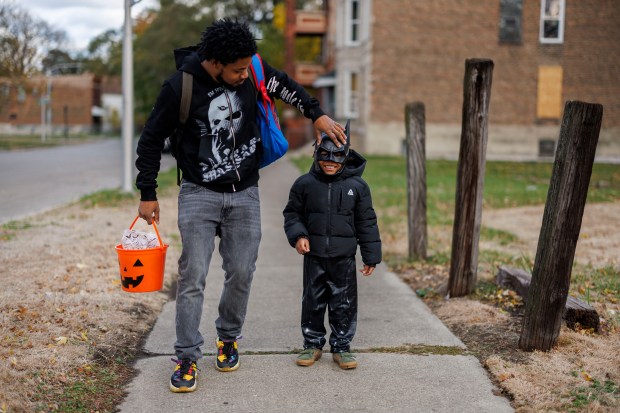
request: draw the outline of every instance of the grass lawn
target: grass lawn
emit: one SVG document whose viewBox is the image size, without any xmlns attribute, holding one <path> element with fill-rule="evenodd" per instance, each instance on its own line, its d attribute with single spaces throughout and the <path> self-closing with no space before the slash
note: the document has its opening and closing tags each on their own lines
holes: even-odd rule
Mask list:
<svg viewBox="0 0 620 413">
<path fill-rule="evenodd" d="M 426 165 L 427 185 L 428 259 L 424 261 L 410 261 L 407 256 L 407 211 L 406 160 L 401 157 L 369 156 L 364 177 L 371 187 L 382 239 L 385 263 L 423 299 L 448 328 L 466 344 L 469 352 L 478 358 L 497 387 L 509 398 L 516 411 L 616 412 L 620 404 L 618 335 L 620 331 L 620 273 L 617 266 L 597 267 L 575 263 L 572 270 L 569 294 L 596 307 L 603 327 L 598 334 L 591 329 L 577 326 L 575 331 L 563 326 L 557 344 L 551 352 L 523 352 L 517 348 L 522 323 L 523 299 L 515 293 L 495 284 L 495 273 L 500 265 L 522 268 L 531 273 L 534 259 L 519 253 L 521 239 L 509 231 L 481 227 L 476 287 L 475 292 L 466 297 L 447 299 L 445 287 L 449 277 L 452 227 L 454 216 L 457 161 L 428 160 Z M 545 202 L 553 167 L 551 163 L 523 162 L 487 162 L 483 198 L 485 211 L 524 206 L 542 206 Z M 589 204 L 618 201 L 620 197 L 620 165 L 595 164 L 593 169 L 587 200 Z M 310 157 L 293 160 L 302 171 L 307 171 L 311 163 Z M 510 210 L 508 216 L 518 212 Z"/>
<path fill-rule="evenodd" d="M 382 236 L 384 240 L 384 252 L 387 264 L 393 268 L 408 267 L 407 258 L 390 251 L 389 239 L 402 238 L 404 225 L 407 221 L 407 203 L 406 158 L 396 156 L 367 156 L 368 162 L 363 176 L 370 186 Z M 504 208 L 545 204 L 553 164 L 537 162 L 503 162 L 486 162 L 486 169 L 483 198 L 486 208 Z M 452 226 L 454 215 L 457 162 L 444 160 L 427 160 L 426 168 L 427 180 L 427 220 L 429 228 Z M 619 272 L 610 268 L 596 269 L 588 267 L 574 271 L 571 292 L 587 300 L 593 297 L 608 297 L 611 290 L 616 299 L 620 299 Z M 594 164 L 587 201 L 592 203 L 617 201 L 620 197 L 620 165 L 606 164 Z M 530 270 L 533 264 L 522 257 L 518 260 L 494 251 L 481 251 L 479 258 L 480 265 L 495 266 L 502 263 Z M 499 238 L 507 243 L 517 238 L 512 234 L 485 227 L 481 228 L 481 239 Z M 429 248 L 442 252 L 430 258 L 431 263 L 449 265 L 449 251 L 444 247 L 433 246 L 433 237 L 429 237 Z M 309 157 L 301 157 L 292 160 L 301 171 L 307 171 L 313 160 Z M 584 289 L 582 280 L 593 279 L 600 280 Z"/>
<path fill-rule="evenodd" d="M 105 138 L 103 135 L 95 136 L 83 134 L 77 135 L 72 134 L 67 137 L 60 135 L 47 136 L 44 142 L 40 135 L 0 135 L 0 150 L 18 150 L 40 148 L 53 147 L 57 146 L 83 143 Z"/>
</svg>

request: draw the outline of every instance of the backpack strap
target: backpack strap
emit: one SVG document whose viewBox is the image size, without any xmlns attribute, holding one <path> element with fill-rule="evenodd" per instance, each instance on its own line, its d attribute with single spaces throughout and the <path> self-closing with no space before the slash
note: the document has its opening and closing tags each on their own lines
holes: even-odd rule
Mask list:
<svg viewBox="0 0 620 413">
<path fill-rule="evenodd" d="M 182 85 L 181 100 L 179 112 L 179 122 L 184 125 L 189 115 L 189 111 L 191 103 L 192 94 L 193 86 L 193 75 L 186 72 L 182 72 Z"/>
<path fill-rule="evenodd" d="M 189 116 L 189 112 L 191 104 L 193 85 L 193 75 L 186 72 L 182 72 L 182 83 L 181 98 L 179 110 L 179 122 L 181 130 L 175 131 L 176 135 L 176 148 L 175 148 L 177 164 L 177 185 L 180 186 L 181 176 L 178 157 L 179 157 L 179 147 L 182 134 L 182 130 Z"/>
<path fill-rule="evenodd" d="M 265 82 L 265 74 L 262 59 L 258 53 L 252 56 L 251 64 L 249 67 L 251 74 L 250 78 L 255 87 L 259 93 L 265 97 L 266 93 Z M 267 95 L 267 100 L 270 101 L 270 100 Z"/>
<path fill-rule="evenodd" d="M 248 76 L 255 89 L 258 90 L 257 86 L 256 85 L 255 77 L 253 73 L 253 69 L 251 64 L 248 68 Z"/>
<path fill-rule="evenodd" d="M 271 109 L 274 115 L 274 119 L 277 119 L 277 113 L 275 105 L 273 101 L 268 94 L 265 83 L 265 74 L 262 59 L 259 54 L 253 55 L 251 64 L 249 68 L 252 76 L 250 76 L 252 82 L 256 88 L 258 96 L 263 100 L 258 102 L 265 108 L 265 112 Z"/>
</svg>

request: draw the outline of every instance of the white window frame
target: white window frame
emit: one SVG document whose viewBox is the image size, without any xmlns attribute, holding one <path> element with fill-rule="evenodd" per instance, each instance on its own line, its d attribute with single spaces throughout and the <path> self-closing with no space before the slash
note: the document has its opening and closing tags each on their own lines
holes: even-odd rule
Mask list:
<svg viewBox="0 0 620 413">
<path fill-rule="evenodd" d="M 346 0 L 345 7 L 345 45 L 350 46 L 355 46 L 360 44 L 361 37 L 362 23 L 361 14 L 362 0 Z M 353 16 L 353 6 L 354 2 L 356 5 L 357 16 Z M 353 34 L 357 35 L 355 39 L 353 39 Z"/>
<path fill-rule="evenodd" d="M 541 0 L 540 24 L 539 33 L 539 41 L 543 44 L 560 44 L 564 42 L 565 11 L 565 0 Z M 550 38 L 546 37 L 544 32 L 545 22 L 551 22 L 556 20 L 558 23 L 558 38 Z M 557 16 L 548 15 L 547 10 L 548 6 L 557 1 L 558 11 Z"/>
<path fill-rule="evenodd" d="M 344 87 L 344 117 L 349 118 L 355 119 L 359 117 L 360 95 L 360 73 L 356 71 L 345 71 Z M 356 81 L 355 81 L 357 89 L 353 91 L 353 77 L 356 77 Z"/>
</svg>

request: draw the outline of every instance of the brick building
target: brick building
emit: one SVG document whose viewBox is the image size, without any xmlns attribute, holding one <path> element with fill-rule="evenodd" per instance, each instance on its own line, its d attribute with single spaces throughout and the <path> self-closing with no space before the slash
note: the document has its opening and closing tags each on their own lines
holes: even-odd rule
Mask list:
<svg viewBox="0 0 620 413">
<path fill-rule="evenodd" d="M 73 133 L 89 133 L 99 131 L 103 120 L 102 99 L 102 82 L 100 78 L 88 73 L 77 75 L 35 76 L 18 84 L 12 83 L 5 79 L 0 79 L 0 86 L 3 96 L 3 102 L 0 106 L 0 123 L 5 131 L 28 133 L 39 133 L 47 112 L 48 123 L 48 131 L 57 134 L 66 131 Z"/>
<path fill-rule="evenodd" d="M 615 0 L 595 0 L 587 2 L 575 0 L 332 0 L 328 4 L 328 30 L 326 36 L 326 62 L 333 62 L 333 76 L 319 78 L 315 83 L 332 102 L 337 119 L 352 119 L 354 144 L 369 153 L 400 153 L 405 135 L 404 107 L 407 102 L 421 101 L 425 104 L 427 155 L 457 156 L 461 130 L 463 82 L 465 60 L 469 58 L 488 58 L 494 61 L 494 67 L 489 118 L 489 138 L 487 152 L 489 157 L 534 157 L 540 155 L 541 142 L 558 139 L 564 101 L 575 100 L 602 104 L 604 108 L 603 124 L 597 154 L 598 158 L 620 158 L 620 8 Z"/>
</svg>

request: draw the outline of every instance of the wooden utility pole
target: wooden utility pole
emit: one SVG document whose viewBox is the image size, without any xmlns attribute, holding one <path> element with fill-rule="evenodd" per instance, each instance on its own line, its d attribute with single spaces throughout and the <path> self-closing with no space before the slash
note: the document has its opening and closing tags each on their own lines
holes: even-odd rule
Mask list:
<svg viewBox="0 0 620 413">
<path fill-rule="evenodd" d="M 473 292 L 476 283 L 478 259 L 478 246 L 480 231 L 488 129 L 488 115 L 494 62 L 488 59 L 467 59 L 465 66 L 463 110 L 462 115 L 462 128 L 457 175 L 455 210 L 448 292 L 450 297 L 463 296 Z"/>
<path fill-rule="evenodd" d="M 406 127 L 407 169 L 408 209 L 408 223 L 409 259 L 418 259 L 427 260 L 427 197 L 425 143 L 425 108 L 423 102 L 414 102 L 406 105 L 405 109 Z"/>
<path fill-rule="evenodd" d="M 296 16 L 295 12 L 296 8 L 296 0 L 286 0 L 285 4 L 286 6 L 286 18 L 284 38 L 285 46 L 285 55 L 284 70 L 291 78 L 295 78 L 295 47 L 296 25 Z"/>
<path fill-rule="evenodd" d="M 548 351 L 556 344 L 560 329 L 563 311 L 566 305 L 575 250 L 579 235 L 594 159 L 602 121 L 603 109 L 602 105 L 573 101 L 568 101 L 565 106 L 553 170 L 547 197 L 532 276 L 532 281 L 526 304 L 522 330 L 518 347 L 527 351 L 537 350 Z"/>
</svg>

